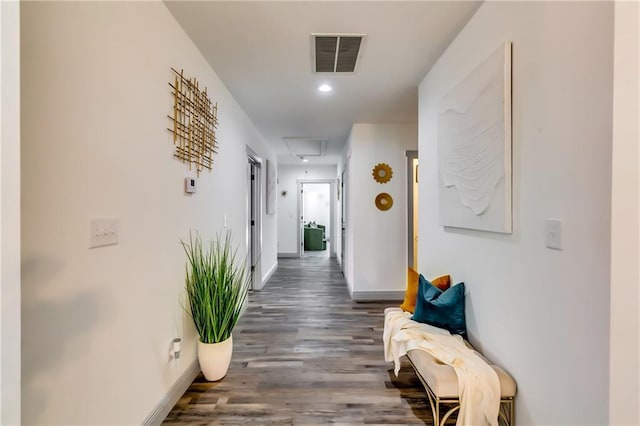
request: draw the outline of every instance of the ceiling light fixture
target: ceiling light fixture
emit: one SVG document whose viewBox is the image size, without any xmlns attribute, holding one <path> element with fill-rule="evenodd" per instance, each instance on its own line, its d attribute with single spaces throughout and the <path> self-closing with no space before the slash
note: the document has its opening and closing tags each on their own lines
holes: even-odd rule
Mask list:
<svg viewBox="0 0 640 426">
<path fill-rule="evenodd" d="M 318 90 L 323 93 L 331 92 L 332 88 L 330 85 L 326 84 L 322 84 L 322 85 L 318 87 Z"/>
<path fill-rule="evenodd" d="M 309 162 L 309 159 L 303 157 L 301 158 L 302 162 L 306 163 Z"/>
</svg>

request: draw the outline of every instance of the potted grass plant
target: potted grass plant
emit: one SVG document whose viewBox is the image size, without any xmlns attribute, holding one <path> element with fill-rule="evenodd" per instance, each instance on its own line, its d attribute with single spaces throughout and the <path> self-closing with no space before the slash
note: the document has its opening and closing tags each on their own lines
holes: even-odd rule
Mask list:
<svg viewBox="0 0 640 426">
<path fill-rule="evenodd" d="M 189 307 L 188 312 L 192 318 L 199 336 L 198 349 L 198 357 L 201 369 L 206 379 L 210 381 L 221 380 L 227 373 L 231 358 L 233 345 L 232 340 L 232 331 L 237 323 L 246 300 L 250 281 L 245 259 L 238 259 L 237 250 L 232 247 L 231 231 L 222 236 L 218 235 L 205 246 L 198 234 L 194 238 L 191 234 L 188 242 L 181 241 L 187 257 L 186 272 L 186 294 Z"/>
</svg>

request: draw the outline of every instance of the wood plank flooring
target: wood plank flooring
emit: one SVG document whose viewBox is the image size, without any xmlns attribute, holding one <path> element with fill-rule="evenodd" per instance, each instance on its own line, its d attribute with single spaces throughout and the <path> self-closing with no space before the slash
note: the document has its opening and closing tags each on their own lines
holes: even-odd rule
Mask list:
<svg viewBox="0 0 640 426">
<path fill-rule="evenodd" d="M 382 339 L 384 307 L 398 304 L 393 302 L 356 303 L 351 301 L 343 276 L 335 259 L 314 257 L 305 259 L 279 259 L 278 269 L 262 291 L 252 292 L 248 308 L 233 333 L 234 349 L 231 365 L 227 376 L 219 382 L 208 382 L 200 375 L 169 414 L 164 424 L 271 424 L 278 425 L 325 424 L 432 424 L 432 418 L 425 392 L 407 360 L 396 379 L 391 364 L 384 362 Z"/>
</svg>

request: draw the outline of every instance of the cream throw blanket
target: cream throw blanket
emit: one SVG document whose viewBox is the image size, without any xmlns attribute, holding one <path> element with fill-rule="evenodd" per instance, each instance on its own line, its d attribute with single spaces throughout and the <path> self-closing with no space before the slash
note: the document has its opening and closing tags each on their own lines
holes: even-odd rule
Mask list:
<svg viewBox="0 0 640 426">
<path fill-rule="evenodd" d="M 397 377 L 400 367 L 400 358 L 409 351 L 417 349 L 425 351 L 441 362 L 454 368 L 458 379 L 460 406 L 456 426 L 475 426 L 486 425 L 497 426 L 500 403 L 500 385 L 498 377 L 494 369 L 490 366 L 472 350 L 466 346 L 461 336 L 457 335 L 451 335 L 448 331 L 410 320 L 411 314 L 400 310 L 386 312 L 383 337 L 386 362 L 394 361 L 395 366 L 394 371 Z"/>
</svg>

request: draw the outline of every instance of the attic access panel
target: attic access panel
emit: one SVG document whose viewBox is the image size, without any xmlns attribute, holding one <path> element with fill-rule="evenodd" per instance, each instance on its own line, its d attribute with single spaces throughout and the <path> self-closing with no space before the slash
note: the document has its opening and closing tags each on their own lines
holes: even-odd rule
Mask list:
<svg viewBox="0 0 640 426">
<path fill-rule="evenodd" d="M 309 137 L 284 137 L 283 139 L 292 157 L 321 157 L 326 155 L 327 143 L 327 138 Z"/>
<path fill-rule="evenodd" d="M 364 34 L 313 34 L 313 44 L 314 72 L 321 72 L 351 73 L 355 72 L 360 54 Z"/>
</svg>

